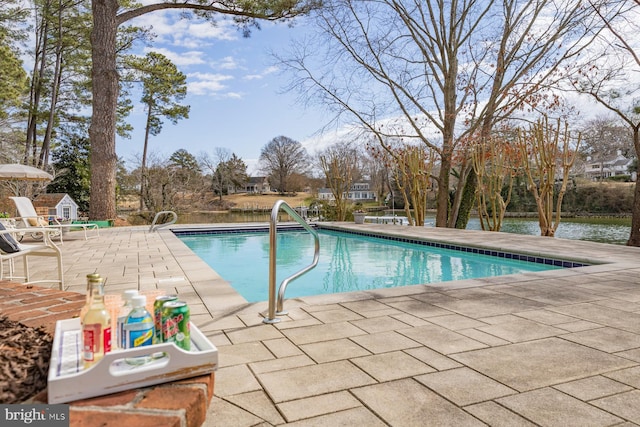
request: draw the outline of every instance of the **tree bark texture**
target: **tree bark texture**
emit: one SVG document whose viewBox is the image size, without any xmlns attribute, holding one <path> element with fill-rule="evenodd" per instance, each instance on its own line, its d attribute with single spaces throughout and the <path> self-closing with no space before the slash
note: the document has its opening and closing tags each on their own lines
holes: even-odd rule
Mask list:
<svg viewBox="0 0 640 427">
<path fill-rule="evenodd" d="M 636 179 L 634 194 L 634 199 L 632 211 L 632 220 L 630 236 L 627 245 L 632 246 L 640 247 L 640 180 L 637 176 Z M 633 138 L 636 154 L 638 156 L 640 156 L 640 126 L 635 126 L 633 129 Z"/>
<path fill-rule="evenodd" d="M 92 87 L 93 97 L 92 101 L 93 113 L 89 133 L 91 144 L 91 191 L 89 217 L 93 220 L 101 220 L 114 219 L 116 215 L 115 195 L 117 158 L 115 146 L 116 112 L 118 93 L 119 89 L 116 65 L 116 40 L 117 24 L 116 19 L 118 7 L 118 0 L 93 0 L 92 4 L 93 18 L 93 29 L 91 33 L 92 57 Z"/>
</svg>

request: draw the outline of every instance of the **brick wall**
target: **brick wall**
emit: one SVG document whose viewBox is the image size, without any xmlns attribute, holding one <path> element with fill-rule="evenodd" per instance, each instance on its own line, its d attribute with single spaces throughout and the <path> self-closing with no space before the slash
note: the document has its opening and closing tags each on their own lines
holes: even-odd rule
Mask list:
<svg viewBox="0 0 640 427">
<path fill-rule="evenodd" d="M 141 389 L 136 389 L 94 398 L 70 402 L 70 426 L 84 427 L 99 426 L 115 426 L 120 427 L 132 425 L 139 427 L 178 427 L 182 426 L 193 427 L 202 425 L 205 420 L 208 406 L 213 395 L 215 375 L 211 374 Z M 0 281 L 0 314 L 8 316 L 10 319 L 32 327 L 43 326 L 49 334 L 54 335 L 56 320 L 72 318 L 77 315 L 84 304 L 86 298 L 82 294 Z M 47 403 L 46 391 L 36 397 L 35 402 Z"/>
</svg>

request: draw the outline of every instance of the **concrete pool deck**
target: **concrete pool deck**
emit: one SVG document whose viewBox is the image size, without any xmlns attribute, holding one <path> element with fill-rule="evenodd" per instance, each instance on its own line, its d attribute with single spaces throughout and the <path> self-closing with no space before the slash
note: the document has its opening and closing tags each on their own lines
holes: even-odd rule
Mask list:
<svg viewBox="0 0 640 427">
<path fill-rule="evenodd" d="M 585 267 L 372 291 L 291 299 L 284 303 L 290 314 L 274 325 L 263 324 L 267 303 L 248 304 L 167 229 L 150 234 L 147 227 L 102 228 L 99 239 L 83 240 L 81 232 L 71 232 L 62 245 L 67 290 L 85 293 L 85 275 L 95 271 L 107 278 L 106 293 L 118 293 L 126 289 L 160 289 L 176 293 L 191 306 L 192 320 L 219 349 L 220 367 L 216 374 L 215 393 L 207 415 L 206 426 L 329 425 L 459 426 L 490 425 L 595 426 L 640 425 L 640 248 L 502 233 L 371 224 L 358 225 L 343 223 L 339 226 L 352 230 L 405 234 L 458 245 L 566 259 L 593 264 Z M 55 275 L 47 259 L 41 262 L 31 261 L 33 280 Z"/>
</svg>

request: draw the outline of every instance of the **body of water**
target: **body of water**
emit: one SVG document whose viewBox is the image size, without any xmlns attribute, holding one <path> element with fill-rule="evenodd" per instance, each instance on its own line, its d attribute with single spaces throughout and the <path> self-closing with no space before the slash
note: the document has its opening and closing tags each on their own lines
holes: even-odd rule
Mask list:
<svg viewBox="0 0 640 427">
<path fill-rule="evenodd" d="M 561 221 L 556 232 L 555 236 L 559 238 L 625 245 L 629 238 L 631 227 L 631 218 L 566 218 Z M 518 234 L 535 235 L 540 235 L 540 231 L 538 220 L 531 218 L 504 218 L 503 225 L 501 231 Z M 476 217 L 469 220 L 468 229 L 481 230 L 480 221 Z"/>
<path fill-rule="evenodd" d="M 560 238 L 591 241 L 602 243 L 607 243 L 625 245 L 630 235 L 631 223 L 631 218 L 567 218 L 562 220 L 556 233 L 556 237 Z M 179 223 L 186 224 L 215 223 L 269 222 L 270 213 L 236 212 L 222 213 L 196 213 L 179 216 Z M 504 218 L 502 232 L 531 235 L 539 235 L 540 231 L 537 218 Z M 480 223 L 476 217 L 469 220 L 468 229 L 481 230 Z M 284 213 L 281 220 L 287 221 L 289 216 Z M 427 218 L 426 222 L 433 224 L 434 218 Z"/>
<path fill-rule="evenodd" d="M 417 284 L 424 284 L 504 275 L 561 268 L 555 266 L 435 247 L 368 236 L 362 236 L 328 230 L 319 230 L 320 240 L 320 264 L 287 287 L 287 298 L 314 295 L 388 288 Z M 267 301 L 268 297 L 267 281 L 269 269 L 269 232 L 233 233 L 187 235 L 178 237 L 249 302 Z M 277 284 L 309 264 L 313 258 L 314 246 L 313 238 L 307 232 L 287 231 L 277 234 Z"/>
</svg>

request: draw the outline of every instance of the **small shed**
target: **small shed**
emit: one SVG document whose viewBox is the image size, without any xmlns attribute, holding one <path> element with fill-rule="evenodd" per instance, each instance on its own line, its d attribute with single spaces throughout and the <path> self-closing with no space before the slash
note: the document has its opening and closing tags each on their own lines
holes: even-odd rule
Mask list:
<svg viewBox="0 0 640 427">
<path fill-rule="evenodd" d="M 78 204 L 66 193 L 44 193 L 46 194 L 41 194 L 34 198 L 32 202 L 37 214 L 47 218 L 55 217 L 73 220 L 78 220 Z"/>
</svg>

